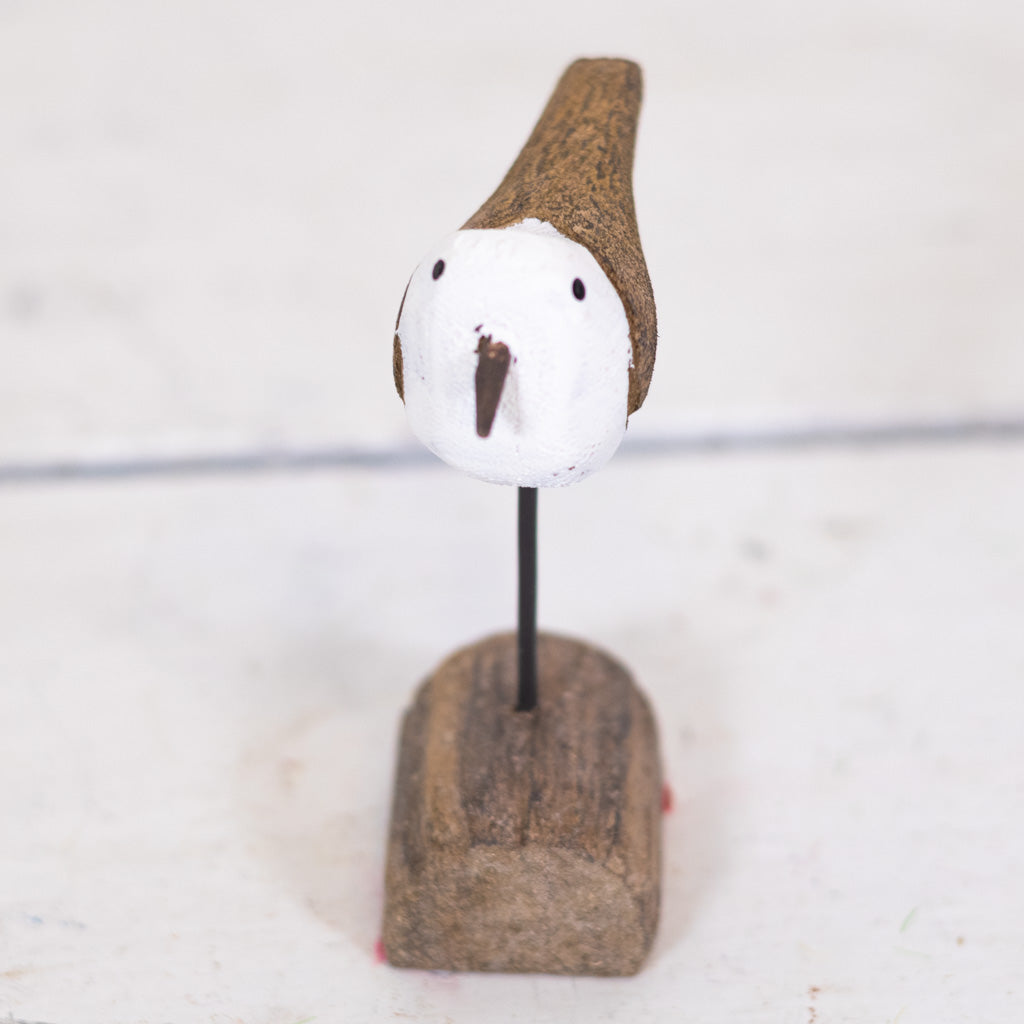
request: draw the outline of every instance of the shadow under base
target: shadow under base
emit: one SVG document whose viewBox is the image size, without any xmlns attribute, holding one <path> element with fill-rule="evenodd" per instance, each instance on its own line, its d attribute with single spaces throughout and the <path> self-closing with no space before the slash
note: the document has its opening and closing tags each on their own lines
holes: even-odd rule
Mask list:
<svg viewBox="0 0 1024 1024">
<path fill-rule="evenodd" d="M 532 712 L 516 712 L 517 652 L 514 633 L 487 638 L 450 656 L 421 687 L 403 722 L 387 858 L 383 943 L 388 961 L 395 966 L 460 971 L 538 972 L 583 975 L 629 975 L 638 971 L 652 944 L 658 921 L 660 878 L 661 779 L 655 723 L 648 704 L 623 666 L 588 644 L 544 634 L 538 638 L 539 704 Z"/>
</svg>

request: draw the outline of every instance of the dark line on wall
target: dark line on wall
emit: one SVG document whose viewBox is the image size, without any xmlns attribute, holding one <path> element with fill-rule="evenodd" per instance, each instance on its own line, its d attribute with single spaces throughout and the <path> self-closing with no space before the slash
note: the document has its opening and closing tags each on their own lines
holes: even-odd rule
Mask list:
<svg viewBox="0 0 1024 1024">
<path fill-rule="evenodd" d="M 83 481 L 118 481 L 153 478 L 283 474 L 328 470 L 400 470 L 441 465 L 438 459 L 425 449 L 408 444 L 381 448 L 345 446 L 311 448 L 242 450 L 236 452 L 167 456 L 138 456 L 118 458 L 74 458 L 0 463 L 0 485 L 43 484 Z M 850 422 L 679 431 L 660 435 L 628 434 L 616 458 L 634 458 L 804 450 L 813 448 L 854 449 L 1024 441 L 1024 416 L 864 423 Z"/>
<path fill-rule="evenodd" d="M 67 482 L 79 480 L 119 480 L 160 477 L 220 476 L 302 472 L 329 469 L 383 469 L 428 466 L 437 461 L 428 451 L 409 447 L 388 449 L 326 447 L 317 449 L 263 450 L 188 455 L 94 459 L 66 459 L 19 463 L 0 463 L 0 484 Z"/>
<path fill-rule="evenodd" d="M 879 422 L 825 422 L 812 424 L 698 431 L 662 436 L 640 436 L 623 443 L 622 450 L 634 455 L 650 455 L 769 450 L 788 450 L 818 447 L 831 448 L 853 448 L 919 446 L 987 442 L 1011 442 L 1024 440 L 1024 416 L 1020 417 L 946 419 Z"/>
</svg>

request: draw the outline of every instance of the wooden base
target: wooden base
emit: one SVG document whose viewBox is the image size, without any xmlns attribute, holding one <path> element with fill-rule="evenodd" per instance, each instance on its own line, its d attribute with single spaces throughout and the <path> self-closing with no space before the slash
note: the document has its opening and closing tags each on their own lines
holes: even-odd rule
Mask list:
<svg viewBox="0 0 1024 1024">
<path fill-rule="evenodd" d="M 653 941 L 658 917 L 660 874 L 661 780 L 655 724 L 648 705 L 622 666 L 588 644 L 542 634 L 539 639 L 539 706 L 531 712 L 515 712 L 517 673 L 515 634 L 492 637 L 455 653 L 422 685 L 403 722 L 388 851 L 383 938 L 387 959 L 396 966 L 433 969 L 627 976 L 638 971 Z"/>
</svg>

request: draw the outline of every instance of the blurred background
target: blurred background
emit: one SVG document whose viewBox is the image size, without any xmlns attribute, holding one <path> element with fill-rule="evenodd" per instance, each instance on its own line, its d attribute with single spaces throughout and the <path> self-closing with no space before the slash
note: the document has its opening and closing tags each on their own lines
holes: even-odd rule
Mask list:
<svg viewBox="0 0 1024 1024">
<path fill-rule="evenodd" d="M 651 398 L 633 430 L 657 433 L 698 425 L 1020 413 L 1024 375 L 1020 267 L 1024 262 L 1022 10 L 1012 3 L 755 3 L 518 4 L 501 10 L 470 3 L 409 4 L 399 8 L 310 3 L 7 3 L 0 7 L 2 77 L 0 450 L 6 461 L 66 455 L 354 442 L 384 446 L 406 438 L 403 413 L 389 383 L 390 331 L 407 276 L 432 242 L 463 222 L 496 185 L 527 135 L 562 68 L 576 55 L 625 55 L 640 61 L 647 77 L 635 177 L 639 221 L 659 304 L 662 340 Z"/>
<path fill-rule="evenodd" d="M 1018 746 L 1024 672 L 1024 8 L 1011 2 L 566 2 L 365 4 L 0 0 L 0 735 L 7 782 L 0 797 L 0 1010 L 21 1021 L 324 1020 L 681 1020 L 1008 1020 L 1021 957 L 1024 762 Z M 634 982 L 436 976 L 392 971 L 374 960 L 393 745 L 401 711 L 419 680 L 453 647 L 514 623 L 514 494 L 461 477 L 417 452 L 391 379 L 391 337 L 403 286 L 425 251 L 477 209 L 513 161 L 563 68 L 578 55 L 636 59 L 646 84 L 634 179 L 640 229 L 659 308 L 659 351 L 651 390 L 618 457 L 592 481 L 541 496 L 541 625 L 606 645 L 632 667 L 658 711 L 675 809 L 667 820 L 664 920 L 650 967 Z"/>
</svg>

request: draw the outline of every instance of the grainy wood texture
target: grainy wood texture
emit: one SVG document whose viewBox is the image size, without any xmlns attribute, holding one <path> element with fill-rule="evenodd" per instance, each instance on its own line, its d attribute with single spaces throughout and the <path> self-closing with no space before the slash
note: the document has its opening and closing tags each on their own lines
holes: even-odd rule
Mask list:
<svg viewBox="0 0 1024 1024">
<path fill-rule="evenodd" d="M 466 223 L 465 228 L 500 228 L 533 217 L 550 222 L 564 235 L 588 248 L 611 281 L 625 305 L 633 351 L 627 412 L 638 410 L 646 395 L 653 370 L 656 342 L 656 313 L 653 293 L 639 238 L 632 187 L 632 172 L 637 126 L 642 96 L 642 72 L 634 62 L 614 59 L 577 60 L 565 71 L 527 142 L 496 191 Z"/>
<path fill-rule="evenodd" d="M 395 965 L 433 969 L 609 975 L 628 975 L 638 971 L 654 939 L 659 909 L 661 780 L 656 729 L 649 707 L 622 666 L 588 644 L 544 634 L 539 639 L 540 705 L 531 712 L 514 711 L 517 683 L 516 635 L 495 636 L 453 654 L 421 687 L 403 723 L 388 852 L 383 940 L 388 961 Z"/>
<path fill-rule="evenodd" d="M 496 191 L 466 223 L 464 228 L 503 228 L 533 217 L 553 224 L 562 234 L 587 248 L 604 270 L 623 302 L 629 324 L 633 364 L 630 370 L 628 414 L 640 408 L 649 389 L 655 358 L 657 334 L 656 306 L 637 226 L 632 185 L 632 170 L 638 119 L 642 98 L 642 72 L 636 63 L 618 59 L 580 59 L 571 64 L 561 78 L 530 137 Z M 393 367 L 397 390 L 403 395 L 403 373 L 400 341 L 395 333 Z"/>
</svg>

